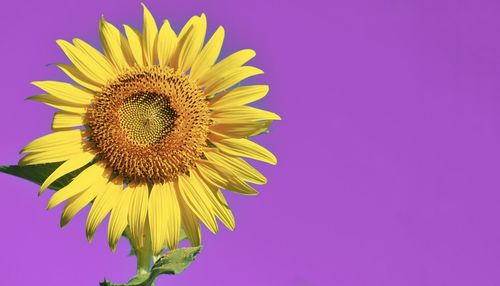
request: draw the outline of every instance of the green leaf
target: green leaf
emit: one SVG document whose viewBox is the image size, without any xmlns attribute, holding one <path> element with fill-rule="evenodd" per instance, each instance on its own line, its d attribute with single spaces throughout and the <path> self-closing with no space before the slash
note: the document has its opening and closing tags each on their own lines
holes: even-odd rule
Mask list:
<svg viewBox="0 0 500 286">
<path fill-rule="evenodd" d="M 196 256 L 200 251 L 202 247 L 192 247 L 175 249 L 170 251 L 158 259 L 153 266 L 150 272 L 138 275 L 133 278 L 126 284 L 113 284 L 106 279 L 100 283 L 100 286 L 151 286 L 158 276 L 165 274 L 173 275 L 178 274 L 185 270 L 194 260 Z"/>
<path fill-rule="evenodd" d="M 104 281 L 99 283 L 100 286 L 111 286 L 115 284 L 113 284 L 106 279 Z"/>
<path fill-rule="evenodd" d="M 17 166 L 19 165 L 0 165 L 0 172 L 12 175 L 28 180 L 37 184 L 41 185 L 50 174 L 58 167 L 63 163 L 61 161 L 56 163 L 51 163 L 35 165 Z M 80 172 L 84 170 L 88 166 L 85 166 L 68 174 L 60 178 L 50 185 L 49 188 L 56 191 L 60 189 L 70 183 Z"/>
<path fill-rule="evenodd" d="M 196 247 L 179 248 L 172 250 L 158 259 L 153 266 L 151 273 L 152 276 L 156 277 L 163 274 L 172 274 L 170 275 L 178 274 L 185 270 L 194 260 L 201 250 L 201 246 Z"/>
</svg>

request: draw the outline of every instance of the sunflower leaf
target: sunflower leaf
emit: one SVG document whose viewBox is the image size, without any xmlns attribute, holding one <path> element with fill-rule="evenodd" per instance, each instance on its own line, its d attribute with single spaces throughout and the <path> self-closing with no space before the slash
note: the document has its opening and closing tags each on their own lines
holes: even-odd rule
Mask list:
<svg viewBox="0 0 500 286">
<path fill-rule="evenodd" d="M 8 174 L 22 178 L 35 183 L 41 185 L 50 174 L 62 164 L 62 162 L 58 162 L 56 163 L 52 163 L 33 165 L 20 166 L 16 165 L 0 165 L 0 172 Z M 60 178 L 50 185 L 48 188 L 56 191 L 62 188 L 68 184 L 83 170 L 88 166 L 85 166 L 68 174 Z"/>
<path fill-rule="evenodd" d="M 165 274 L 169 274 L 173 275 L 178 274 L 185 270 L 194 260 L 201 250 L 201 246 L 196 247 L 179 248 L 172 250 L 167 253 L 159 258 L 155 263 L 151 271 L 151 275 L 155 278 L 160 275 Z"/>
<path fill-rule="evenodd" d="M 150 272 L 138 275 L 133 278 L 126 284 L 113 284 L 106 279 L 100 283 L 100 286 L 151 286 L 158 276 L 165 274 L 173 275 L 178 274 L 185 270 L 194 260 L 196 256 L 201 250 L 201 246 L 196 247 L 191 247 L 175 249 L 170 251 L 164 255 L 161 256 L 154 264 Z"/>
</svg>

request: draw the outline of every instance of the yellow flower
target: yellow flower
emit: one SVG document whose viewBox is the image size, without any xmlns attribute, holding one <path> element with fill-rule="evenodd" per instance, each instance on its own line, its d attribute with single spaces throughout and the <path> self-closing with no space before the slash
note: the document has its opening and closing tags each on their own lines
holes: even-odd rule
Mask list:
<svg viewBox="0 0 500 286">
<path fill-rule="evenodd" d="M 267 130 L 272 121 L 281 119 L 274 113 L 245 105 L 265 97 L 268 91 L 267 85 L 235 86 L 244 79 L 263 73 L 260 69 L 244 64 L 256 55 L 252 49 L 241 50 L 217 62 L 224 37 L 224 29 L 220 26 L 205 44 L 207 23 L 205 15 L 192 17 L 177 35 L 166 19 L 159 30 L 149 10 L 144 6 L 143 32 L 125 24 L 125 35 L 102 18 L 100 24 L 100 35 L 104 54 L 80 39 L 74 39 L 72 43 L 62 40 L 56 41 L 72 63 L 57 66 L 75 82 L 40 81 L 32 83 L 47 93 L 31 98 L 59 109 L 54 115 L 52 126 L 53 132 L 33 141 L 21 150 L 25 155 L 18 164 L 23 165 L 63 162 L 42 184 L 40 193 L 62 176 L 81 168 L 85 168 L 71 183 L 52 195 L 48 205 L 48 210 L 66 201 L 61 220 L 62 227 L 88 204 L 92 203 L 86 226 L 87 238 L 91 240 L 97 228 L 109 213 L 108 238 L 112 251 L 125 230 L 136 250 L 149 245 L 155 255 L 167 247 L 171 249 L 178 247 L 181 229 L 185 232 L 192 245 L 200 245 L 200 220 L 215 234 L 218 230 L 216 217 L 231 230 L 235 227 L 233 215 L 220 189 L 248 195 L 258 194 L 248 183 L 266 184 L 266 178 L 240 157 L 250 158 L 276 165 L 276 158 L 270 151 L 247 139 Z"/>
</svg>

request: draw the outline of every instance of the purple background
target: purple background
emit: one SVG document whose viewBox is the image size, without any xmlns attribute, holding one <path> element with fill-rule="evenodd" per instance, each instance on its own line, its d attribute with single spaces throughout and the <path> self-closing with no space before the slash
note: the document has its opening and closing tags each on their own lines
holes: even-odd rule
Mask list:
<svg viewBox="0 0 500 286">
<path fill-rule="evenodd" d="M 226 54 L 242 48 L 254 48 L 258 56 L 251 62 L 267 73 L 250 82 L 270 83 L 272 92 L 258 105 L 278 112 L 284 120 L 275 124 L 272 133 L 257 140 L 275 152 L 280 160 L 277 167 L 258 164 L 269 178 L 269 183 L 259 188 L 261 196 L 247 198 L 227 193 L 236 215 L 237 229 L 233 233 L 225 230 L 215 236 L 204 230 L 204 250 L 195 263 L 181 276 L 160 278 L 157 285 L 290 285 L 295 286 L 350 285 L 500 285 L 500 133 L 500 1 L 370 1 L 232 1 L 184 1 L 145 1 L 157 19 L 169 18 L 177 30 L 193 14 L 207 12 L 211 33 L 219 24 L 225 26 L 227 33 Z M 29 81 L 66 78 L 55 67 L 45 65 L 66 60 L 55 44 L 55 39 L 79 37 L 93 44 L 98 43 L 98 20 L 101 13 L 114 24 L 128 23 L 141 26 L 142 11 L 138 1 L 32 1 L 8 1 L 2 4 L 1 68 L 2 100 L 0 107 L 1 163 L 15 164 L 19 158 L 18 152 L 25 143 L 49 131 L 52 109 L 23 99 L 39 92 Z M 116 255 L 109 252 L 106 241 L 106 223 L 99 230 L 92 244 L 86 242 L 84 231 L 86 212 L 80 214 L 63 230 L 59 229 L 60 208 L 47 212 L 45 208 L 50 192 L 37 199 L 35 184 L 0 174 L 3 195 L 0 210 L 0 276 L 3 285 L 71 285 L 96 285 L 104 276 L 121 283 L 135 272 L 135 259 L 126 256 L 130 247 L 122 240 Z"/>
</svg>

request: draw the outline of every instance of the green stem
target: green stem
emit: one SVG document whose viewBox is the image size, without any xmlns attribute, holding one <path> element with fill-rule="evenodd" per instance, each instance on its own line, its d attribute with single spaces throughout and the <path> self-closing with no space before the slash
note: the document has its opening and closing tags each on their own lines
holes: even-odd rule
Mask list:
<svg viewBox="0 0 500 286">
<path fill-rule="evenodd" d="M 151 264 L 153 260 L 153 254 L 151 242 L 149 235 L 147 235 L 144 244 L 142 248 L 136 251 L 137 259 L 137 275 L 145 274 L 150 272 L 151 270 Z M 152 281 L 154 282 L 151 282 L 150 286 L 154 286 L 156 281 Z"/>
<path fill-rule="evenodd" d="M 144 242 L 143 246 L 141 248 L 136 250 L 137 262 L 137 274 L 142 274 L 150 272 L 151 268 L 151 264 L 153 259 L 153 253 L 150 234 L 149 225 L 147 222 L 144 231 L 145 231 Z"/>
<path fill-rule="evenodd" d="M 142 274 L 147 273 L 151 270 L 152 253 L 151 249 L 146 249 L 148 248 L 144 247 L 139 250 L 137 250 L 137 274 Z"/>
</svg>

